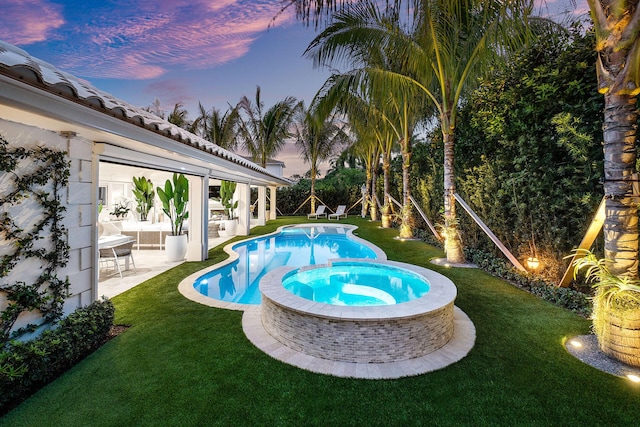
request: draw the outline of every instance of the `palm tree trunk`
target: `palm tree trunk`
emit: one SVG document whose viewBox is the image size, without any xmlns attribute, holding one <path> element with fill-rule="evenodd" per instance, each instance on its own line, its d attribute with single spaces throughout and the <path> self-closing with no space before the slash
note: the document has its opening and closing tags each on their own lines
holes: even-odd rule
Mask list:
<svg viewBox="0 0 640 427">
<path fill-rule="evenodd" d="M 316 210 L 315 206 L 316 204 L 315 182 L 316 180 L 316 168 L 312 166 L 311 171 L 311 178 L 310 176 L 311 182 L 310 198 L 311 204 L 311 208 L 310 212 L 315 214 Z"/>
<path fill-rule="evenodd" d="M 362 194 L 363 199 L 362 200 L 362 217 L 365 218 L 369 201 L 369 197 L 371 189 L 371 180 L 372 178 L 370 164 L 366 168 L 366 175 L 365 188 Z"/>
<path fill-rule="evenodd" d="M 636 108 L 637 96 L 611 93 L 605 96 L 605 103 L 603 133 L 604 143 L 604 163 L 605 179 L 604 188 L 606 203 L 606 217 L 604 222 L 605 258 L 609 260 L 609 267 L 611 272 L 616 275 L 623 275 L 631 277 L 638 277 L 638 227 L 637 206 L 633 198 L 633 181 L 636 170 L 636 138 L 638 113 Z"/>
<path fill-rule="evenodd" d="M 376 161 L 372 162 L 372 174 L 370 198 L 370 213 L 372 221 L 378 221 L 378 213 L 377 204 L 375 196 L 376 195 L 377 179 L 378 178 L 377 171 L 377 158 Z"/>
<path fill-rule="evenodd" d="M 383 198 L 383 209 L 382 216 L 383 214 L 382 228 L 390 228 L 391 224 L 388 217 L 391 214 L 390 209 L 389 190 L 390 192 L 390 156 L 385 152 L 383 159 L 383 189 L 384 193 Z M 386 214 L 387 218 L 386 221 L 384 217 Z"/>
<path fill-rule="evenodd" d="M 400 228 L 400 238 L 407 239 L 413 238 L 412 221 L 412 207 L 410 199 L 410 176 L 411 142 L 406 135 L 404 140 L 401 144 L 402 148 L 402 161 L 403 193 L 402 224 Z"/>
<path fill-rule="evenodd" d="M 445 250 L 447 261 L 451 263 L 463 263 L 465 262 L 461 239 L 459 234 L 456 213 L 455 199 L 454 195 L 456 192 L 454 162 L 454 147 L 455 137 L 453 131 L 444 125 L 447 121 L 443 121 L 444 159 L 444 192 Z"/>
</svg>

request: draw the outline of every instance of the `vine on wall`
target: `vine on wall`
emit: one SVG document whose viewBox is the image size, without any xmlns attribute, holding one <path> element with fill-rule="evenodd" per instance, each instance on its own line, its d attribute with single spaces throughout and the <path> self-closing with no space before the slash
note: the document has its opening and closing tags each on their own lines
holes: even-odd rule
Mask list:
<svg viewBox="0 0 640 427">
<path fill-rule="evenodd" d="M 27 332 L 35 330 L 39 325 L 30 324 L 11 332 L 21 314 L 29 312 L 39 311 L 43 322 L 55 322 L 62 317 L 64 300 L 69 288 L 69 280 L 56 277 L 57 270 L 66 265 L 69 255 L 69 247 L 66 240 L 66 229 L 62 221 L 66 207 L 61 203 L 62 191 L 67 185 L 70 173 L 70 165 L 65 152 L 39 146 L 34 148 L 10 147 L 8 142 L 0 136 L 0 176 L 5 175 L 0 193 L 0 239 L 5 247 L 0 258 L 0 294 L 6 301 L 0 308 L 0 348 L 13 338 Z M 19 263 L 33 259 L 41 261 L 41 272 L 32 284 L 18 278 L 13 278 L 9 275 Z M 36 203 L 39 215 L 27 226 L 20 227 L 20 218 L 10 216 L 10 210 L 28 201 Z M 29 163 L 29 167 L 20 167 Z"/>
</svg>

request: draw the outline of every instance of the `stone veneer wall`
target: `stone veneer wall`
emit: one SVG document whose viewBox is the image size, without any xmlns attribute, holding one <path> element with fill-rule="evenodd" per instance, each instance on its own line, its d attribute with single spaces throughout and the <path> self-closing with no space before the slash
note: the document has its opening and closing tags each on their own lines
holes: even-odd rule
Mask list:
<svg viewBox="0 0 640 427">
<path fill-rule="evenodd" d="M 435 310 L 413 316 L 383 319 L 351 318 L 331 318 L 304 312 L 280 305 L 263 295 L 262 306 L 262 321 L 266 331 L 283 344 L 297 351 L 316 357 L 337 361 L 363 363 L 386 363 L 420 357 L 435 351 L 443 346 L 452 338 L 454 330 L 453 314 L 454 306 L 453 302 Z"/>
</svg>

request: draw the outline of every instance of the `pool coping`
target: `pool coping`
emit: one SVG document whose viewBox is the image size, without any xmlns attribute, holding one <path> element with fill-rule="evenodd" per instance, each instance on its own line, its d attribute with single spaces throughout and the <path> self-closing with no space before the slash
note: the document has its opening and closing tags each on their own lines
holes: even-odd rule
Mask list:
<svg viewBox="0 0 640 427">
<path fill-rule="evenodd" d="M 334 305 L 306 299 L 291 292 L 282 285 L 284 276 L 298 268 L 287 266 L 280 267 L 264 275 L 260 282 L 260 288 L 263 298 L 267 298 L 277 304 L 286 307 L 290 310 L 325 318 L 330 319 L 353 320 L 386 320 L 417 317 L 454 303 L 457 293 L 457 289 L 454 283 L 446 276 L 426 268 L 402 262 L 386 260 L 375 260 L 354 258 L 332 259 L 326 264 L 320 264 L 312 266 L 299 268 L 305 271 L 329 267 L 334 264 L 369 264 L 389 266 L 401 270 L 407 270 L 426 280 L 429 284 L 429 292 L 421 297 L 398 304 L 367 306 L 352 306 Z"/>
<path fill-rule="evenodd" d="M 469 317 L 458 307 L 454 306 L 454 335 L 447 344 L 435 351 L 424 356 L 395 362 L 381 363 L 362 363 L 334 361 L 311 356 L 289 348 L 277 340 L 266 331 L 262 323 L 261 306 L 258 305 L 244 311 L 242 321 L 243 331 L 252 344 L 273 358 L 287 364 L 312 372 L 340 377 L 362 379 L 394 379 L 420 375 L 444 368 L 463 359 L 471 350 L 475 343 L 476 329 Z"/>
<path fill-rule="evenodd" d="M 246 311 L 252 308 L 258 307 L 261 305 L 235 303 L 220 300 L 203 295 L 197 291 L 193 285 L 197 279 L 203 275 L 220 268 L 235 261 L 239 258 L 239 254 L 232 249 L 235 245 L 252 240 L 258 239 L 278 234 L 285 228 L 299 228 L 325 226 L 334 228 L 341 227 L 346 229 L 348 238 L 366 246 L 375 252 L 378 260 L 387 260 L 386 253 L 381 249 L 372 243 L 357 236 L 353 232 L 359 227 L 349 224 L 344 224 L 317 222 L 292 225 L 284 225 L 279 227 L 274 232 L 241 240 L 227 244 L 223 249 L 230 257 L 209 267 L 200 270 L 188 276 L 179 283 L 178 288 L 179 292 L 186 298 L 203 305 L 218 308 L 240 311 Z"/>
</svg>

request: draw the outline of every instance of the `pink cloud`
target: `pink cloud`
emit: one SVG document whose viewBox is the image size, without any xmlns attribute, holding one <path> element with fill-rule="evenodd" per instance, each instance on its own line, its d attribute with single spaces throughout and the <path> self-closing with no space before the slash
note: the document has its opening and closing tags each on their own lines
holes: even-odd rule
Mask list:
<svg viewBox="0 0 640 427">
<path fill-rule="evenodd" d="M 67 70 L 88 77 L 134 79 L 147 79 L 160 77 L 170 69 L 206 69 L 232 61 L 245 55 L 256 38 L 267 29 L 280 9 L 280 2 L 272 0 L 222 0 L 213 2 L 209 0 L 173 0 L 151 3 L 145 0 L 132 0 L 127 8 L 116 8 L 108 12 L 95 9 L 90 23 L 81 24 L 74 29 L 74 37 L 91 42 L 82 44 L 63 54 L 62 62 Z M 281 17 L 275 25 L 284 25 L 291 21 L 291 17 Z"/>
<path fill-rule="evenodd" d="M 3 0 L 1 8 L 2 22 L 0 26 L 0 39 L 12 44 L 21 45 L 27 45 L 46 40 L 51 33 L 65 24 L 65 21 L 60 12 L 60 7 L 45 0 Z"/>
</svg>

